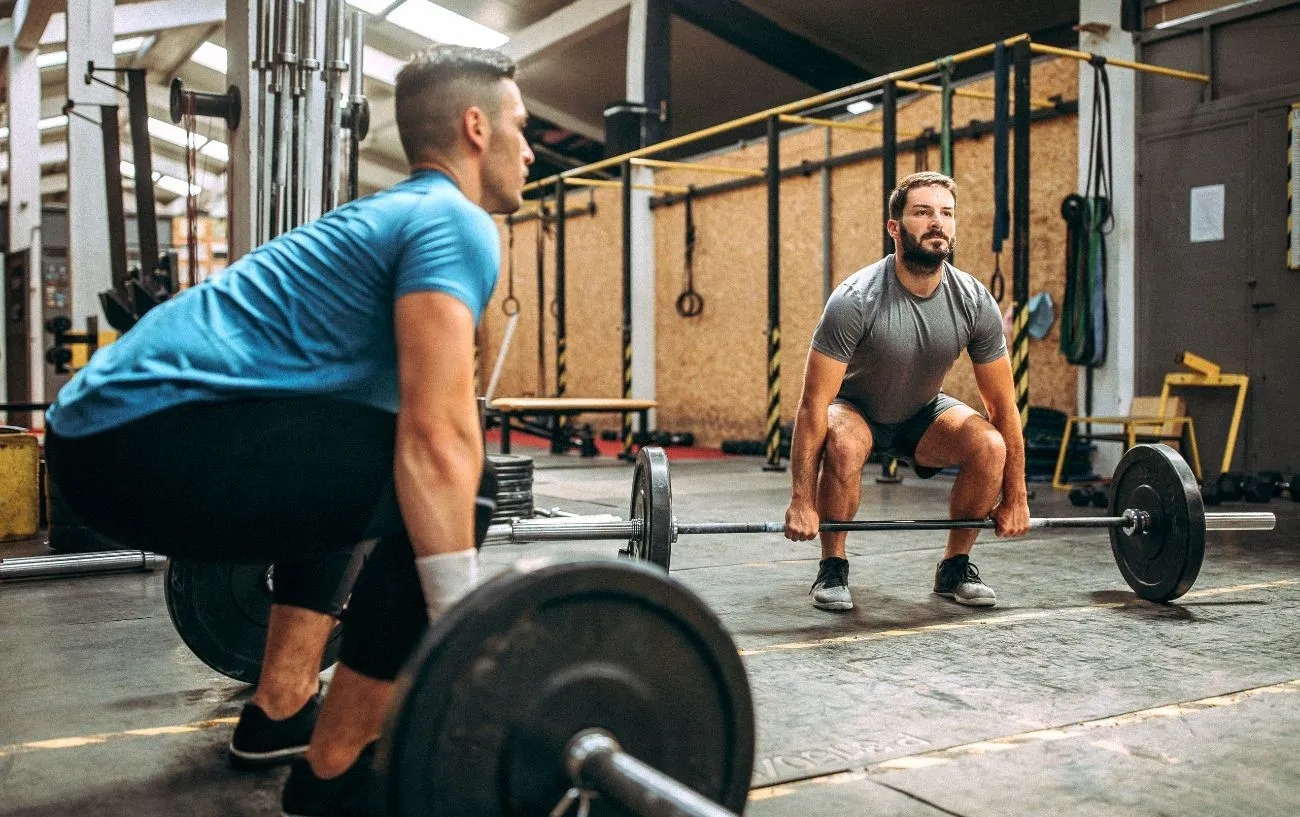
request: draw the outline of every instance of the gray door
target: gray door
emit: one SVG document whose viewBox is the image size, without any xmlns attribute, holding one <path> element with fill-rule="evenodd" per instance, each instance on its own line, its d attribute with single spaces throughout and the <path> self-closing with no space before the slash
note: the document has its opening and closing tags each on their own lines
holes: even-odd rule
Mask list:
<svg viewBox="0 0 1300 817">
<path fill-rule="evenodd" d="M 1296 421 L 1296 406 L 1300 404 L 1300 364 L 1296 363 L 1300 346 L 1300 272 L 1286 267 L 1288 105 L 1264 108 L 1255 117 L 1255 126 L 1250 209 L 1252 262 L 1247 285 L 1249 312 L 1247 317 L 1250 341 L 1248 372 L 1252 378 L 1245 466 L 1250 470 L 1277 469 L 1292 472 L 1300 470 L 1300 425 Z"/>
<path fill-rule="evenodd" d="M 1183 371 L 1175 361 L 1180 352 L 1189 351 L 1219 364 L 1225 372 L 1247 372 L 1251 350 L 1247 329 L 1247 315 L 1254 315 L 1249 305 L 1251 206 L 1252 117 L 1249 112 L 1230 120 L 1203 121 L 1195 126 L 1142 136 L 1139 147 L 1138 212 L 1136 393 L 1158 394 L 1166 371 Z M 1187 400 L 1189 414 L 1195 418 L 1202 464 L 1207 474 L 1220 469 L 1235 398 L 1234 389 L 1180 389 Z M 1193 241 L 1191 206 L 1193 190 L 1210 188 L 1223 185 L 1223 239 Z M 1246 431 L 1244 426 L 1238 438 L 1234 467 L 1242 468 Z M 1197 238 L 1206 238 L 1206 222 L 1198 218 Z"/>
</svg>

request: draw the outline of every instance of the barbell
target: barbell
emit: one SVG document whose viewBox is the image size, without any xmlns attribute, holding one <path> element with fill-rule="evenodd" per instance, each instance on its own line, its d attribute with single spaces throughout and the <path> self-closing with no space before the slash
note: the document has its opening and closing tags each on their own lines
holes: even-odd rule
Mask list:
<svg viewBox="0 0 1300 817">
<path fill-rule="evenodd" d="M 1275 528 L 1275 515 L 1264 512 L 1206 513 L 1194 473 L 1176 451 L 1162 444 L 1141 444 L 1129 450 L 1118 463 L 1111 483 L 1108 516 L 1030 519 L 1030 528 L 1106 528 L 1109 532 L 1113 555 L 1125 581 L 1140 598 L 1164 603 L 1185 594 L 1194 583 L 1204 557 L 1205 532 L 1209 530 L 1263 531 Z M 642 447 L 634 470 L 629 519 L 591 521 L 578 518 L 522 520 L 489 528 L 486 544 L 609 539 L 628 541 L 620 553 L 633 559 L 648 561 L 666 570 L 670 567 L 673 544 L 680 535 L 774 533 L 784 531 L 783 522 L 678 522 L 673 514 L 669 462 L 663 448 Z M 932 519 L 928 520 L 863 520 L 823 522 L 819 528 L 822 532 L 978 529 L 995 529 L 992 519 Z"/>
</svg>

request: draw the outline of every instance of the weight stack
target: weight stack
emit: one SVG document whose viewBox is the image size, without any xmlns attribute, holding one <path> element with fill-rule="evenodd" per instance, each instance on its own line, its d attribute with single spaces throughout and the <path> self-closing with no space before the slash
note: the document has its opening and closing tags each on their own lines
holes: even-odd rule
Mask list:
<svg viewBox="0 0 1300 817">
<path fill-rule="evenodd" d="M 516 518 L 531 518 L 534 514 L 534 509 L 532 488 L 533 482 L 533 460 L 530 456 L 509 454 L 489 454 L 488 459 L 494 467 L 497 480 L 497 491 L 496 496 L 497 508 L 491 520 L 492 524 L 507 523 Z"/>
</svg>

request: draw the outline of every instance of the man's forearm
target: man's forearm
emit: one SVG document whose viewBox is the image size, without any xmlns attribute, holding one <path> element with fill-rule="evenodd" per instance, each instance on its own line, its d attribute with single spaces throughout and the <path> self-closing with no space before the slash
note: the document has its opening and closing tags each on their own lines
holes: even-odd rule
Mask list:
<svg viewBox="0 0 1300 817">
<path fill-rule="evenodd" d="M 1018 412 L 1008 412 L 993 420 L 993 424 L 1004 440 L 1006 451 L 1003 480 L 1003 499 L 1014 498 L 1025 495 L 1027 490 L 1026 481 L 1025 451 L 1023 433 Z"/>
<path fill-rule="evenodd" d="M 796 501 L 814 501 L 827 430 L 826 413 L 805 409 L 802 404 L 797 414 L 791 444 L 792 499 Z"/>
<path fill-rule="evenodd" d="M 399 422 L 394 472 L 400 508 L 416 557 L 468 549 L 474 546 L 474 505 L 481 474 L 483 456 L 480 437 L 476 426 L 466 430 L 450 424 L 437 431 L 421 428 L 418 424 Z"/>
</svg>

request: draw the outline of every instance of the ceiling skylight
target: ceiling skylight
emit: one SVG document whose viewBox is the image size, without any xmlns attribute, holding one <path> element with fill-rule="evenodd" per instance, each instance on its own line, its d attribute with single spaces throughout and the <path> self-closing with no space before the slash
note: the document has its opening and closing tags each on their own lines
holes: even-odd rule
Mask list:
<svg viewBox="0 0 1300 817">
<path fill-rule="evenodd" d="M 227 71 L 227 49 L 205 40 L 189 58 L 194 62 L 223 74 Z"/>
<path fill-rule="evenodd" d="M 434 41 L 484 48 L 497 48 L 509 41 L 509 37 L 503 34 L 426 0 L 408 0 L 387 15 L 388 21 Z"/>
</svg>

